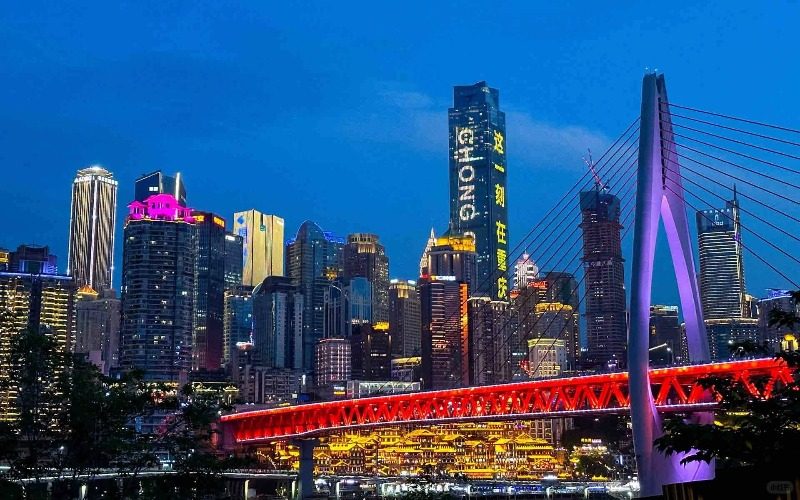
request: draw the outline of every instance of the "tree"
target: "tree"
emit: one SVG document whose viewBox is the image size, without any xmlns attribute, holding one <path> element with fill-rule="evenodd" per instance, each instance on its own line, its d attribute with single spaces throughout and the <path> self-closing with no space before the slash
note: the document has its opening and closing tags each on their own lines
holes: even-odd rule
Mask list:
<svg viewBox="0 0 800 500">
<path fill-rule="evenodd" d="M 173 469 L 176 475 L 160 482 L 172 488 L 158 488 L 162 491 L 173 491 L 162 498 L 198 498 L 204 495 L 216 493 L 221 489 L 220 474 L 230 468 L 252 465 L 249 461 L 243 461 L 235 457 L 220 457 L 213 443 L 218 433 L 217 422 L 221 413 L 229 408 L 221 394 L 217 391 L 199 390 L 188 384 L 183 387 L 179 393 L 164 399 L 159 408 L 171 412 L 154 439 L 153 446 L 160 451 L 167 453 L 173 461 Z"/>
<path fill-rule="evenodd" d="M 157 391 L 164 391 L 163 386 L 144 383 L 142 371 L 132 371 L 116 379 L 103 375 L 96 366 L 81 358 L 73 360 L 70 376 L 63 385 L 63 393 L 69 402 L 64 420 L 67 424 L 63 440 L 65 460 L 73 479 L 82 475 L 90 479 L 98 472 L 111 469 L 124 474 L 136 475 L 142 468 L 155 466 L 157 457 L 149 448 L 149 438 L 136 432 L 134 422 L 140 418 L 147 418 L 158 409 Z"/>
<path fill-rule="evenodd" d="M 11 336 L 7 360 L 7 367 L 0 385 L 13 418 L 5 422 L 0 430 L 3 452 L 0 456 L 8 467 L 6 476 L 13 480 L 34 479 L 32 487 L 19 482 L 24 490 L 28 490 L 27 496 L 37 496 L 42 477 L 63 465 L 63 450 L 60 443 L 63 409 L 67 404 L 67 399 L 61 391 L 60 384 L 68 374 L 69 357 L 60 351 L 48 328 L 29 327 L 16 334 L 12 330 L 1 333 Z M 13 325 L 13 319 L 8 311 L 3 311 L 0 324 Z"/>
<path fill-rule="evenodd" d="M 741 382 L 718 378 L 701 379 L 701 384 L 715 395 L 722 398 L 714 423 L 710 425 L 700 425 L 677 419 L 667 421 L 664 435 L 655 441 L 656 447 L 665 454 L 680 453 L 688 454 L 681 462 L 717 460 L 720 467 L 752 467 L 760 469 L 784 470 L 800 462 L 800 379 L 797 372 L 800 367 L 800 352 L 782 352 L 778 356 L 794 369 L 795 376 L 793 382 L 774 388 L 771 398 L 755 398 Z M 800 324 L 800 320 L 795 311 L 773 311 L 770 317 L 770 325 L 791 327 Z M 751 343 L 742 343 L 735 349 L 742 354 L 762 352 L 762 348 Z M 800 292 L 792 292 L 793 301 L 800 305 Z"/>
</svg>

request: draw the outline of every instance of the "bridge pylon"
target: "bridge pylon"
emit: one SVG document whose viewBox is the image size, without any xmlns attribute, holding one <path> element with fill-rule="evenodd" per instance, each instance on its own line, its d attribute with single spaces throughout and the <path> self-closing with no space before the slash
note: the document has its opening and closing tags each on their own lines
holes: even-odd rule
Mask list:
<svg viewBox="0 0 800 500">
<path fill-rule="evenodd" d="M 629 389 L 634 443 L 642 496 L 662 495 L 662 484 L 714 478 L 714 464 L 692 462 L 685 466 L 680 464 L 683 455 L 664 456 L 654 449 L 653 441 L 663 434 L 661 418 L 656 410 L 649 380 L 649 320 L 653 271 L 659 220 L 663 221 L 678 287 L 682 313 L 685 320 L 690 359 L 693 363 L 708 361 L 709 355 L 687 217 L 683 186 L 675 148 L 664 76 L 651 72 L 643 77 L 632 268 L 632 278 L 628 346 Z"/>
</svg>

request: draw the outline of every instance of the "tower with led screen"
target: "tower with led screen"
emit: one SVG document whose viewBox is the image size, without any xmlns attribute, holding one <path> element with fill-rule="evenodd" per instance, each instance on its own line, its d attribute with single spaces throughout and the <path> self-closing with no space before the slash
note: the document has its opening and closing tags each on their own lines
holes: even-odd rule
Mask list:
<svg viewBox="0 0 800 500">
<path fill-rule="evenodd" d="M 68 261 L 67 274 L 73 276 L 77 287 L 88 286 L 97 291 L 110 289 L 112 285 L 113 251 L 116 211 L 117 182 L 110 172 L 99 166 L 93 166 L 78 171 L 72 187 Z"/>
<path fill-rule="evenodd" d="M 243 238 L 243 285 L 258 286 L 267 276 L 284 276 L 284 220 L 278 216 L 265 214 L 252 209 L 234 214 L 234 228 L 233 233 Z"/>
<path fill-rule="evenodd" d="M 499 92 L 484 82 L 479 82 L 473 85 L 454 87 L 454 105 L 449 110 L 450 232 L 474 236 L 476 246 L 477 274 L 470 292 L 488 296 L 493 300 L 508 300 L 509 285 L 507 276 L 508 228 L 506 194 L 506 177 L 507 173 L 505 115 L 499 108 Z"/>
</svg>

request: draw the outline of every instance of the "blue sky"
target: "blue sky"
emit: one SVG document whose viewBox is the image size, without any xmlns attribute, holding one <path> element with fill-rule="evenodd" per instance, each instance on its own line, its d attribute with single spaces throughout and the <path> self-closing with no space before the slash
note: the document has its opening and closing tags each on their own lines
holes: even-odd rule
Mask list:
<svg viewBox="0 0 800 500">
<path fill-rule="evenodd" d="M 660 8 L 646 2 L 619 2 L 613 9 L 590 2 L 468 2 L 337 3 L 164 1 L 160 2 L 23 2 L 6 4 L 0 13 L 0 124 L 0 161 L 3 165 L 0 246 L 12 248 L 25 241 L 51 245 L 65 268 L 71 182 L 77 169 L 99 162 L 120 180 L 120 205 L 131 200 L 135 176 L 158 169 L 183 172 L 191 206 L 218 212 L 230 219 L 233 211 L 252 207 L 286 218 L 288 238 L 306 218 L 342 235 L 352 232 L 377 232 L 387 247 L 392 276 L 413 278 L 430 226 L 443 230 L 447 222 L 447 113 L 453 85 L 485 80 L 501 91 L 501 105 L 507 113 L 508 194 L 512 247 L 583 172 L 582 156 L 588 146 L 599 154 L 639 112 L 641 77 L 646 67 L 665 71 L 672 101 L 798 127 L 797 26 L 800 16 L 797 2 L 770 2 L 768 10 L 753 2 L 674 2 Z M 750 290 L 760 296 L 766 287 L 787 285 L 751 258 L 746 263 Z M 668 265 L 660 264 L 653 300 L 668 303 L 676 300 Z"/>
</svg>

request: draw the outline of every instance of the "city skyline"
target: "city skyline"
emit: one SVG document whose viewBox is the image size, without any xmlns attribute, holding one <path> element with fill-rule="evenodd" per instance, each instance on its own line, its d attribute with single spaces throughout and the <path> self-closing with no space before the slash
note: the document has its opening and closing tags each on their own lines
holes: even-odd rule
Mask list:
<svg viewBox="0 0 800 500">
<path fill-rule="evenodd" d="M 598 153 L 638 112 L 638 79 L 646 66 L 668 70 L 674 99 L 725 112 L 736 105 L 743 115 L 786 124 L 796 115 L 794 107 L 774 105 L 800 76 L 792 67 L 773 80 L 777 56 L 764 45 L 787 12 L 749 8 L 726 9 L 726 19 L 717 16 L 715 7 L 695 5 L 676 14 L 670 31 L 660 21 L 643 44 L 631 47 L 625 42 L 644 33 L 641 25 L 624 26 L 624 20 L 645 17 L 643 5 L 624 9 L 612 18 L 593 7 L 589 10 L 617 28 L 595 44 L 601 22 L 588 23 L 584 7 L 551 6 L 534 16 L 533 27 L 519 23 L 535 8 L 517 4 L 482 14 L 497 21 L 486 34 L 505 46 L 535 43 L 537 50 L 515 55 L 481 45 L 473 55 L 443 49 L 440 44 L 406 59 L 408 40 L 459 39 L 467 24 L 433 23 L 445 13 L 439 5 L 409 34 L 384 20 L 367 23 L 356 44 L 336 28 L 343 16 L 359 16 L 358 12 L 317 13 L 314 24 L 323 36 L 315 38 L 282 6 L 271 13 L 274 23 L 259 9 L 228 10 L 201 5 L 191 9 L 175 6 L 154 14 L 165 26 L 144 38 L 119 25 L 145 17 L 137 10 L 122 12 L 109 5 L 98 10 L 102 24 L 63 11 L 56 16 L 65 21 L 31 28 L 29 15 L 11 8 L 1 15 L 11 29 L 0 55 L 6 67 L 16 68 L 1 114 L 11 130 L 2 140 L 7 164 L 19 170 L 38 170 L 48 178 L 47 185 L 32 189 L 14 172 L 0 190 L 9 203 L 8 228 L 0 245 L 9 249 L 24 241 L 49 245 L 66 265 L 68 183 L 75 169 L 97 163 L 112 171 L 120 183 L 117 221 L 124 217 L 124 205 L 133 199 L 132 180 L 156 169 L 184 175 L 190 204 L 230 218 L 236 210 L 252 205 L 285 218 L 289 235 L 307 218 L 342 236 L 356 231 L 379 234 L 392 262 L 391 278 L 414 279 L 417 256 L 431 227 L 443 234 L 447 221 L 447 110 L 452 98 L 452 87 L 484 80 L 502 92 L 507 119 L 509 153 L 510 249 L 543 214 L 523 201 L 534 198 L 551 207 L 566 185 L 566 174 L 576 177 L 583 173 L 582 156 L 588 146 Z M 743 77 L 733 56 L 746 38 L 759 41 L 746 52 L 762 49 L 769 55 Z M 64 40 L 66 26 L 99 28 L 109 37 L 108 47 L 88 39 L 70 39 L 61 51 L 50 44 Z M 761 262 L 752 262 L 748 269 L 750 293 L 762 296 L 767 288 L 787 288 L 768 277 Z M 263 47 L 297 79 L 263 73 Z M 356 204 L 337 195 L 348 188 L 370 194 L 371 210 L 359 212 Z M 674 283 L 656 281 L 654 302 L 677 303 Z M 136 77 L 108 56 L 111 49 L 142 76 Z M 452 72 L 425 72 L 418 69 L 449 61 Z M 36 40 L 46 45 L 23 60 L 20 54 Z M 148 88 L 148 106 L 126 109 L 143 96 L 139 87 Z M 556 33 L 554 19 L 579 19 Z M 84 104 L 90 94 L 104 104 L 88 110 Z M 188 77 L 171 85 L 171 67 Z M 377 196 L 376 185 L 404 196 Z M 163 41 L 171 30 L 179 30 L 175 45 Z M 554 50 L 563 50 L 576 57 L 551 58 Z M 731 42 L 732 47 L 697 42 L 708 40 Z M 391 55 L 376 60 L 375 45 Z M 46 149 L 33 146 L 44 137 L 52 145 Z M 345 79 L 337 75 L 343 69 L 356 71 Z M 366 64 L 367 71 L 354 68 L 356 59 Z M 291 98 L 280 101 L 272 97 L 283 92 Z M 68 93 L 50 87 L 57 81 Z M 119 243 L 114 261 L 122 262 Z M 344 68 L 335 63 L 344 54 Z M 286 189 L 263 188 L 283 184 Z M 478 14 L 463 12 L 468 20 Z M 95 71 L 108 64 L 110 71 Z"/>
</svg>

